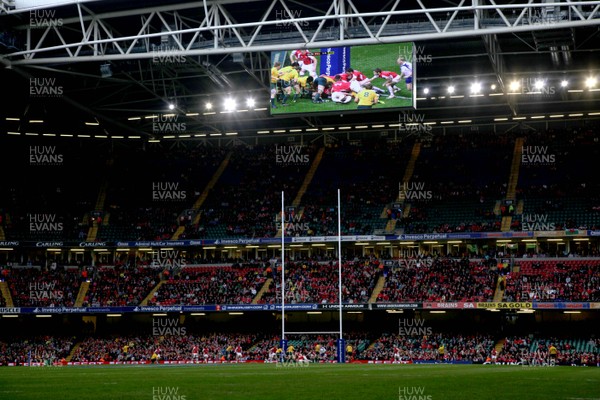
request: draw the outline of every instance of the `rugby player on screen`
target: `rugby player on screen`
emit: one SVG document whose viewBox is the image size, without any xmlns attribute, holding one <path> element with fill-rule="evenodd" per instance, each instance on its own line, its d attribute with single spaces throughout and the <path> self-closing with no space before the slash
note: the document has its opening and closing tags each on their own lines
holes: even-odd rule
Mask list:
<svg viewBox="0 0 600 400">
<path fill-rule="evenodd" d="M 294 103 L 298 97 L 302 97 L 303 95 L 308 93 L 310 96 L 310 91 L 312 86 L 313 78 L 312 76 L 299 76 L 296 80 L 294 87 L 295 89 L 295 93 L 293 97 Z"/>
<path fill-rule="evenodd" d="M 333 78 L 329 76 L 322 74 L 313 81 L 313 103 L 322 103 L 324 94 L 326 96 L 334 82 L 335 82 Z"/>
<path fill-rule="evenodd" d="M 396 60 L 400 68 L 401 75 L 401 79 L 405 79 L 407 90 L 412 91 L 412 76 L 413 70 L 412 63 L 406 60 L 405 56 L 401 56 Z"/>
<path fill-rule="evenodd" d="M 287 101 L 291 93 L 293 87 L 296 81 L 299 76 L 298 72 L 300 67 L 298 63 L 294 63 L 290 66 L 284 67 L 279 70 L 278 75 L 278 83 L 281 87 L 283 92 L 283 98 L 281 102 L 281 106 L 288 106 Z"/>
<path fill-rule="evenodd" d="M 371 84 L 371 89 L 375 91 L 375 92 L 379 94 L 384 93 L 383 89 L 373 86 L 370 79 L 360 71 L 355 70 L 352 68 L 347 68 L 345 72 L 347 75 L 348 79 L 351 83 L 351 87 L 354 92 L 358 93 L 364 88 L 366 84 Z"/>
<path fill-rule="evenodd" d="M 340 75 L 336 75 L 334 78 L 334 82 L 331 88 L 332 93 L 331 98 L 333 102 L 346 104 L 352 102 L 351 87 L 351 83 L 342 79 Z"/>
<path fill-rule="evenodd" d="M 365 88 L 356 94 L 355 101 L 358 104 L 357 109 L 361 110 L 362 109 L 370 109 L 374 107 L 372 106 L 379 102 L 379 96 L 372 88 L 372 83 L 366 83 Z"/>
<path fill-rule="evenodd" d="M 270 84 L 270 99 L 271 107 L 273 108 L 277 108 L 275 104 L 275 100 L 277 95 L 277 90 L 278 86 L 277 85 L 279 78 L 279 71 L 281 68 L 281 63 L 276 61 L 271 69 Z"/>
<path fill-rule="evenodd" d="M 376 68 L 373 72 L 373 76 L 371 80 L 378 78 L 382 78 L 386 80 L 385 85 L 387 89 L 390 94 L 387 99 L 395 98 L 394 92 L 401 90 L 394 86 L 401 81 L 401 76 L 395 72 L 391 71 L 384 71 L 380 68 Z"/>
<path fill-rule="evenodd" d="M 311 52 L 307 50 L 296 50 L 290 53 L 290 63 L 298 62 L 300 68 L 299 75 L 303 76 L 307 73 L 314 78 L 313 79 L 317 78 L 316 68 L 317 64 L 317 60 L 315 56 Z"/>
</svg>

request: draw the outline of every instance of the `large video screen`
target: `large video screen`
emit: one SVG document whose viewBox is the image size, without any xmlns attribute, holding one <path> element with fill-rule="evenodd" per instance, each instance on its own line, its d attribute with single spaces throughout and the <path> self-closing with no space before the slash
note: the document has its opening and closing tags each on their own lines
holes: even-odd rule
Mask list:
<svg viewBox="0 0 600 400">
<path fill-rule="evenodd" d="M 414 55 L 414 42 L 402 43 L 276 51 L 271 53 L 271 83 L 270 87 L 271 115 L 364 111 L 415 108 L 416 90 L 416 69 L 413 63 Z"/>
</svg>

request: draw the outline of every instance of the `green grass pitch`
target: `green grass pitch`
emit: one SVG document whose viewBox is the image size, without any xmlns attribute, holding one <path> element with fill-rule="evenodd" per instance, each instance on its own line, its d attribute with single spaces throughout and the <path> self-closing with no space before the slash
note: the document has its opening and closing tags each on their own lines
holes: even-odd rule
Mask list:
<svg viewBox="0 0 600 400">
<path fill-rule="evenodd" d="M 202 400 L 221 399 L 268 400 L 272 399 L 325 400 L 394 400 L 511 399 L 600 399 L 600 367 L 541 367 L 462 365 L 382 365 L 346 364 L 310 365 L 304 368 L 277 367 L 273 364 L 242 364 L 238 365 L 146 366 L 32 367 L 0 367 L 0 400 L 46 399 L 69 400 L 113 399 L 140 400 Z"/>
<path fill-rule="evenodd" d="M 393 44 L 388 44 L 361 46 L 355 46 L 351 47 L 350 56 L 350 65 L 353 69 L 358 70 L 370 78 L 373 76 L 373 69 L 379 68 L 400 73 L 399 67 L 396 61 L 400 54 L 408 55 L 412 54 L 412 43 L 397 43 Z M 342 104 L 330 102 L 321 104 L 314 104 L 311 99 L 298 99 L 296 103 L 292 103 L 290 96 L 289 106 L 285 107 L 271 108 L 271 115 L 279 115 L 305 113 L 336 112 L 341 112 L 356 111 L 356 104 L 352 102 L 348 104 Z M 379 97 L 386 104 L 379 104 L 374 106 L 373 110 L 381 110 L 399 108 L 413 108 L 412 93 L 406 90 L 406 85 L 403 79 L 397 86 L 402 89 L 396 96 L 408 97 L 406 99 L 398 97 L 389 100 L 385 97 Z M 385 90 L 384 84 L 385 80 L 381 78 L 373 80 L 373 85 L 379 87 Z M 318 56 L 317 60 L 320 66 L 320 59 Z M 314 52 L 321 49 L 311 49 Z M 286 53 L 286 57 L 289 57 L 289 53 Z M 317 74 L 319 70 L 317 67 Z"/>
</svg>

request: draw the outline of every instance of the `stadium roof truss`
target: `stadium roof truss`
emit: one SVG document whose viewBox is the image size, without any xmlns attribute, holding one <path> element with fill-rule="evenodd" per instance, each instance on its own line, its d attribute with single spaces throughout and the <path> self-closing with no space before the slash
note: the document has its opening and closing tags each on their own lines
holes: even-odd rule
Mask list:
<svg viewBox="0 0 600 400">
<path fill-rule="evenodd" d="M 66 101 L 85 113 L 131 131 L 144 131 L 126 126 L 124 114 L 159 112 L 167 101 L 174 101 L 181 111 L 190 111 L 185 105 L 212 94 L 225 92 L 266 93 L 270 66 L 269 51 L 405 42 L 423 43 L 437 64 L 419 69 L 418 81 L 433 87 L 474 74 L 465 65 L 475 65 L 483 55 L 489 65 L 476 76 L 486 76 L 496 81 L 501 92 L 506 93 L 509 78 L 515 71 L 506 67 L 522 57 L 524 63 L 535 56 L 535 74 L 561 75 L 588 72 L 590 67 L 577 62 L 574 51 L 589 56 L 595 51 L 600 20 L 600 1 L 533 1 L 464 0 L 456 1 L 397 0 L 382 2 L 354 0 L 325 0 L 303 3 L 293 0 L 242 1 L 238 0 L 188 1 L 159 0 L 145 1 L 142 8 L 136 2 L 46 0 L 37 2 L 43 6 L 31 7 L 31 0 L 2 0 L 0 7 L 0 26 L 10 29 L 15 40 L 0 54 L 0 63 L 26 77 L 35 76 L 41 72 L 67 75 L 76 80 L 94 80 Z M 504 96 L 489 104 L 449 104 L 438 97 L 420 99 L 419 109 L 449 115 L 465 107 L 494 116 L 520 114 L 522 100 L 514 96 Z M 577 100 L 562 94 L 560 99 L 551 99 L 556 107 L 573 111 L 587 107 L 592 99 Z M 198 117 L 195 128 L 209 132 L 224 131 L 223 122 Z M 167 66 L 153 63 L 158 51 L 162 57 L 185 58 L 186 62 Z M 320 122 L 310 117 L 277 122 L 299 126 Z M 256 122 L 259 129 L 265 113 L 254 117 L 249 114 L 241 120 Z M 81 101 L 83 94 L 94 101 Z"/>
</svg>

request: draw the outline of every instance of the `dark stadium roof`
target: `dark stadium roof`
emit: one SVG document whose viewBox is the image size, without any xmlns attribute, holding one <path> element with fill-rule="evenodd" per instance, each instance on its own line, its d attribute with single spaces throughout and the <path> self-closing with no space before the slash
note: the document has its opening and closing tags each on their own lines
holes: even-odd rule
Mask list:
<svg viewBox="0 0 600 400">
<path fill-rule="evenodd" d="M 403 40 L 414 40 L 422 60 L 417 63 L 417 111 L 431 121 L 457 120 L 489 122 L 499 118 L 557 114 L 565 116 L 597 111 L 600 92 L 585 89 L 585 78 L 598 76 L 599 27 L 598 2 L 586 2 L 581 6 L 544 7 L 538 2 L 529 7 L 518 1 L 497 2 L 502 8 L 490 7 L 474 13 L 461 7 L 458 1 L 423 1 L 424 7 L 444 8 L 441 12 L 402 14 L 401 10 L 423 10 L 416 1 L 392 2 L 321 0 L 301 3 L 296 1 L 212 1 L 158 0 L 139 2 L 113 1 L 89 1 L 32 9 L 19 9 L 17 0 L 14 7 L 0 6 L 0 61 L 5 67 L 1 73 L 5 98 L 0 116 L 0 132 L 29 132 L 153 137 L 150 123 L 144 116 L 165 112 L 168 101 L 176 104 L 176 112 L 192 114 L 186 117 L 187 133 L 223 133 L 234 131 L 253 136 L 261 129 L 304 129 L 311 126 L 365 123 L 390 123 L 398 120 L 398 112 L 375 112 L 367 115 L 285 117 L 271 117 L 268 108 L 269 49 L 278 46 L 287 50 L 314 34 L 312 43 L 352 43 Z M 203 115 L 202 104 L 209 99 L 215 102 L 227 94 L 254 97 L 263 110 L 238 113 Z M 149 51 L 162 43 L 186 48 L 176 53 L 186 61 L 167 64 L 154 62 Z M 510 81 L 514 78 L 531 85 L 538 78 L 545 78 L 547 86 L 541 94 L 508 95 Z M 343 41 L 339 41 L 339 26 L 334 18 L 321 27 L 317 16 L 330 16 L 335 5 L 344 5 L 345 9 L 334 12 L 358 15 L 347 19 Z M 60 92 L 45 96 L 34 96 L 30 79 L 39 79 Z M 206 29 L 206 24 L 214 24 L 216 29 L 171 36 L 165 33 L 165 25 L 176 31 L 200 26 Z M 277 23 L 283 12 L 305 20 L 301 33 L 291 22 Z M 481 82 L 484 96 L 470 97 L 469 88 L 473 81 Z M 456 85 L 456 96 L 452 98 L 445 92 L 448 85 Z M 559 82 L 568 78 L 570 86 L 561 89 Z M 44 120 L 43 124 L 30 125 L 29 120 Z M 29 48 L 40 52 L 25 53 L 29 36 Z M 380 27 L 383 33 L 375 39 Z"/>
</svg>

